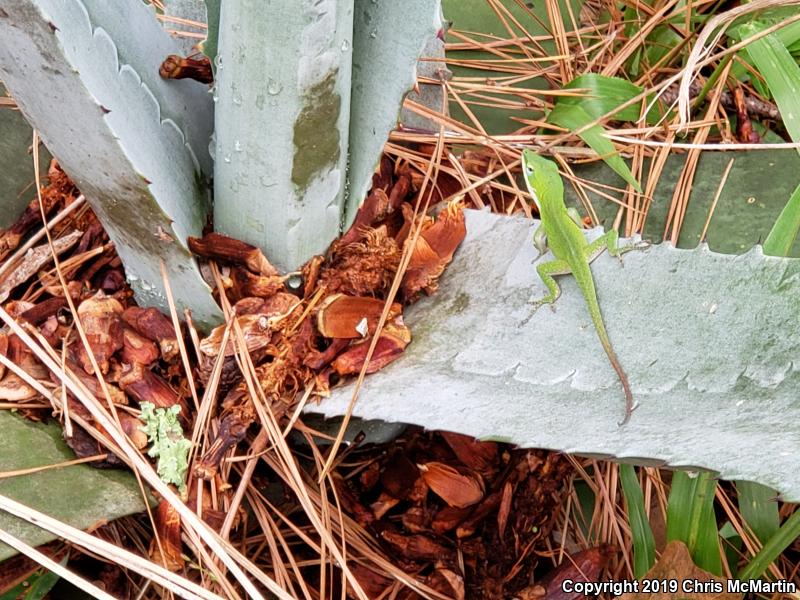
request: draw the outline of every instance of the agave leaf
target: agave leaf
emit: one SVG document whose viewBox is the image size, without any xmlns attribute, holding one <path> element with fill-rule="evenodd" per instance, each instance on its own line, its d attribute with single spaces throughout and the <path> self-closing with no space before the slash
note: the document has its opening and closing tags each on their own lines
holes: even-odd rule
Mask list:
<svg viewBox="0 0 800 600">
<path fill-rule="evenodd" d="M 78 528 L 87 529 L 99 523 L 144 510 L 145 506 L 135 479 L 130 473 L 117 470 L 99 470 L 87 465 L 76 465 L 68 467 L 46 470 L 26 475 L 0 479 L 0 493 Z M 7 472 L 58 464 L 75 458 L 74 453 L 62 440 L 62 427 L 56 423 L 44 424 L 31 422 L 6 410 L 0 410 L 0 471 Z M 44 529 L 40 529 L 3 512 L 0 516 L 0 529 L 7 531 L 31 545 L 36 546 L 52 540 L 55 536 Z M 0 562 L 17 552 L 4 544 L 0 544 Z"/>
<path fill-rule="evenodd" d="M 0 19 L 0 76 L 11 91 L 24 115 L 39 131 L 44 142 L 85 195 L 117 247 L 139 302 L 167 308 L 160 267 L 163 260 L 169 274 L 178 309 L 190 308 L 199 327 L 209 326 L 222 317 L 185 244 L 186 236 L 199 234 L 206 220 L 209 198 L 202 183 L 205 146 L 194 148 L 191 143 L 203 144 L 206 128 L 194 120 L 207 113 L 207 98 L 194 87 L 155 84 L 151 70 L 156 69 L 171 39 L 154 21 L 152 11 L 136 0 L 126 0 L 109 4 L 96 0 L 10 0 L 3 3 L 4 18 Z M 118 48 L 110 32 L 126 45 L 125 28 L 135 31 L 149 31 L 150 41 L 147 46 Z"/>
<path fill-rule="evenodd" d="M 344 216 L 344 228 L 350 225 L 369 188 L 373 174 L 390 131 L 396 126 L 403 98 L 416 82 L 416 63 L 426 45 L 442 27 L 440 2 L 427 0 L 407 0 L 403 2 L 375 2 L 371 0 L 354 0 L 352 90 L 350 115 L 348 183 L 349 187 Z"/>
<path fill-rule="evenodd" d="M 106 0 L 81 0 L 92 26 L 105 32 L 113 41 L 118 56 L 117 61 L 120 67 L 126 65 L 134 69 L 142 84 L 156 99 L 160 121 L 172 121 L 184 135 L 190 153 L 199 164 L 203 177 L 213 176 L 213 162 L 207 148 L 213 131 L 213 116 L 214 106 L 206 87 L 190 80 L 165 80 L 159 76 L 159 67 L 164 58 L 178 50 L 179 41 L 164 32 L 154 15 L 154 9 L 129 0 L 110 2 Z M 108 83 L 98 82 L 100 89 Z"/>
<path fill-rule="evenodd" d="M 201 0 L 162 0 L 164 16 L 175 17 L 198 24 L 207 23 L 206 4 Z M 162 23 L 163 27 L 168 30 L 178 31 L 182 34 L 188 33 L 195 34 L 201 34 L 206 33 L 206 29 L 187 22 L 178 23 L 172 20 L 166 19 Z M 190 54 L 194 52 L 196 46 L 202 46 L 202 40 L 194 36 L 172 34 L 174 39 L 180 46 L 184 54 Z"/>
<path fill-rule="evenodd" d="M 0 106 L 0 129 L 3 133 L 0 143 L 0 211 L 0 228 L 5 228 L 14 223 L 25 207 L 35 195 L 34 174 L 33 161 L 28 151 L 32 141 L 32 129 L 20 112 L 8 106 Z M 45 173 L 51 156 L 43 146 L 40 150 L 40 171 Z M 0 97 L 5 97 L 5 89 L 0 82 Z"/>
<path fill-rule="evenodd" d="M 220 19 L 220 37 L 215 93 L 218 97 L 216 112 L 215 229 L 261 247 L 273 263 L 284 270 L 293 270 L 314 254 L 322 254 L 339 231 L 346 176 L 353 10 L 348 1 L 326 0 L 314 3 L 296 3 L 290 11 L 281 3 L 264 4 L 261 0 L 222 3 Z"/>
<path fill-rule="evenodd" d="M 731 254 L 740 254 L 767 238 L 788 198 L 797 187 L 800 158 L 795 150 L 788 149 L 779 151 L 717 152 L 703 152 L 700 158 L 677 245 L 682 248 L 693 248 L 698 244 L 710 211 L 722 174 L 730 160 L 734 162 L 713 214 L 706 236 L 710 248 L 714 251 Z M 673 154 L 668 157 L 654 192 L 643 235 L 645 239 L 660 240 L 665 232 L 666 218 L 673 193 L 686 159 L 686 154 Z M 586 180 L 613 186 L 619 186 L 618 176 L 602 162 L 574 165 L 576 175 Z M 588 195 L 601 224 L 611 227 L 618 212 L 619 205 L 588 191 Z M 567 205 L 581 207 L 581 202 L 570 185 L 565 187 Z M 650 158 L 643 160 L 643 185 L 650 169 Z M 796 241 L 789 255 L 800 258 L 800 241 Z M 769 252 L 765 254 L 780 255 L 780 252 Z"/>
<path fill-rule="evenodd" d="M 799 366 L 800 339 L 785 333 L 800 311 L 800 259 L 765 257 L 758 248 L 740 256 L 717 254 L 706 249 L 680 250 L 665 244 L 625 255 L 624 268 L 605 253 L 592 262 L 600 303 L 612 343 L 628 374 L 638 406 L 628 425 L 618 427 L 624 404 L 621 387 L 598 342 L 581 295 L 571 276 L 560 279 L 563 293 L 552 310 L 531 311 L 531 303 L 546 292 L 532 265 L 537 253 L 531 241 L 536 222 L 467 210 L 467 236 L 442 280 L 437 294 L 410 307 L 404 317 L 415 337 L 402 358 L 364 382 L 354 413 L 362 418 L 419 424 L 429 429 L 446 429 L 482 438 L 502 439 L 528 447 L 544 447 L 574 453 L 633 459 L 641 463 L 710 469 L 726 479 L 754 481 L 777 489 L 787 501 L 800 501 L 800 470 L 795 449 L 800 441 Z M 353 390 L 347 386 L 311 410 L 331 416 L 344 414 Z"/>
<path fill-rule="evenodd" d="M 434 37 L 439 27 L 439 2 L 417 0 L 401 3 L 343 0 L 295 3 L 290 11 L 281 3 L 265 4 L 258 0 L 222 3 L 216 89 L 218 100 L 216 112 L 215 229 L 261 247 L 276 265 L 287 271 L 296 268 L 313 255 L 323 252 L 344 226 L 348 226 L 366 192 L 390 130 L 396 126 L 404 94 L 414 85 L 416 62 L 427 41 Z"/>
</svg>

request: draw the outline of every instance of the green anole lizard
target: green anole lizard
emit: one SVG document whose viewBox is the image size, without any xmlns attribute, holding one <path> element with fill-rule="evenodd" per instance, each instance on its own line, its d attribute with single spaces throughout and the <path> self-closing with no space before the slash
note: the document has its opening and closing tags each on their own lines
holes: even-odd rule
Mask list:
<svg viewBox="0 0 800 600">
<path fill-rule="evenodd" d="M 587 242 L 581 229 L 577 213 L 569 212 L 565 204 L 563 184 L 555 163 L 540 156 L 531 150 L 525 149 L 522 155 L 522 168 L 528 190 L 539 210 L 541 224 L 534 236 L 534 242 L 541 255 L 547 246 L 556 259 L 537 266 L 537 271 L 549 293 L 533 305 L 537 308 L 543 304 L 553 304 L 562 292 L 554 276 L 569 274 L 573 275 L 584 297 L 600 342 L 620 380 L 625 394 L 625 415 L 620 427 L 629 421 L 634 408 L 633 399 L 627 376 L 620 363 L 610 342 L 600 310 L 590 263 L 606 249 L 612 255 L 621 259 L 621 253 L 634 248 L 630 247 L 619 249 L 618 244 L 618 233 L 612 229 L 591 243 Z"/>
</svg>

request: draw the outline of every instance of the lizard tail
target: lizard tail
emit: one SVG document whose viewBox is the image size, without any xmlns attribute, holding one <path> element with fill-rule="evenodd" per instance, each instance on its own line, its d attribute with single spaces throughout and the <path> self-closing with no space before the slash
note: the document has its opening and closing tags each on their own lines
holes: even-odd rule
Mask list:
<svg viewBox="0 0 800 600">
<path fill-rule="evenodd" d="M 616 355 L 612 348 L 608 345 L 605 349 L 611 363 L 618 376 L 623 387 L 625 398 L 625 415 L 623 419 L 619 424 L 620 427 L 624 425 L 629 421 L 634 409 L 634 405 L 633 398 L 627 376 L 622 368 Z"/>
<path fill-rule="evenodd" d="M 611 344 L 601 318 L 598 323 L 595 323 L 598 336 L 613 368 L 618 376 L 623 388 L 625 397 L 625 416 L 618 426 L 623 426 L 629 421 L 634 409 L 634 404 L 632 392 L 629 383 L 627 375 L 623 369 L 619 360 Z"/>
</svg>

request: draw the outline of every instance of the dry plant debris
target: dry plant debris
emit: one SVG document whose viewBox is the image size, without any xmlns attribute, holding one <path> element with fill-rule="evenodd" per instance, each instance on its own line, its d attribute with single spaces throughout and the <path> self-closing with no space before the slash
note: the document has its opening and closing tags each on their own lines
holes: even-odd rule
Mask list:
<svg viewBox="0 0 800 600">
<path fill-rule="evenodd" d="M 373 189 L 353 227 L 331 246 L 328 255 L 313 258 L 298 274 L 280 274 L 257 248 L 212 232 L 190 242 L 223 305 L 231 309 L 229 321 L 201 338 L 188 324 L 176 331 L 170 316 L 136 305 L 118 257 L 92 212 L 84 205 L 52 229 L 52 249 L 46 240 L 26 253 L 12 255 L 32 229 L 42 224 L 37 200 L 2 237 L 7 261 L 0 269 L 5 310 L 59 361 L 66 373 L 114 414 L 120 429 L 142 453 L 150 446 L 140 416 L 143 407 L 173 411 L 186 437 L 194 440 L 186 488 L 171 477 L 188 505 L 223 536 L 263 536 L 270 523 L 292 522 L 281 535 L 295 538 L 285 553 L 262 558 L 260 549 L 251 558 L 269 573 L 281 557 L 312 565 L 319 558 L 315 532 L 285 475 L 270 462 L 257 428 L 265 411 L 283 428 L 293 425 L 302 437 L 311 433 L 296 413 L 298 400 L 327 394 L 333 384 L 362 370 L 374 335 L 379 338 L 365 370 L 371 374 L 400 357 L 413 336 L 403 321 L 403 307 L 424 294 L 434 293 L 439 278 L 466 233 L 459 200 L 441 204 L 436 216 L 421 214 L 415 206 L 421 180 L 408 163 L 384 158 L 373 180 Z M 345 513 L 343 534 L 368 540 L 350 550 L 357 556 L 347 582 L 334 569 L 327 583 L 319 578 L 319 568 L 300 568 L 292 577 L 308 588 L 343 587 L 390 591 L 403 577 L 413 584 L 398 591 L 400 598 L 417 597 L 419 591 L 443 597 L 473 597 L 471 589 L 489 598 L 526 585 L 529 567 L 538 561 L 536 550 L 548 537 L 571 470 L 565 458 L 543 452 L 516 451 L 499 444 L 475 441 L 453 434 L 414 433 L 392 448 L 352 445 L 346 449 L 325 488 L 310 487 L 318 503 L 338 502 Z M 34 419 L 60 418 L 67 440 L 79 457 L 91 457 L 97 467 L 124 466 L 107 431 L 13 331 L 0 333 L 0 351 L 22 370 L 24 377 L 4 368 L 0 376 L 0 397 Z M 191 574 L 180 515 L 163 499 L 152 515 L 153 536 L 138 536 L 151 559 L 175 571 Z M 54 162 L 41 196 L 48 218 L 78 201 L 79 193 Z M 245 476 L 232 456 L 261 451 L 268 465 Z M 405 251 L 409 258 L 383 328 L 377 328 Z M 301 446 L 295 459 L 310 479 L 315 465 L 301 458 L 309 446 Z M 247 500 L 233 501 L 238 485 Z M 57 268 L 66 279 L 66 289 L 59 284 Z M 192 371 L 187 377 L 183 359 L 188 357 Z M 66 293 L 77 309 L 71 314 Z"/>
</svg>

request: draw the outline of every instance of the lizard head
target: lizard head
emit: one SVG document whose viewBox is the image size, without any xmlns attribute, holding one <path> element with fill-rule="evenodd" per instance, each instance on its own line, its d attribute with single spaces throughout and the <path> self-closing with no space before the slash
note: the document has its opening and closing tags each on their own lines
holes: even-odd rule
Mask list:
<svg viewBox="0 0 800 600">
<path fill-rule="evenodd" d="M 543 198 L 551 197 L 555 192 L 560 198 L 563 193 L 563 185 L 555 162 L 544 157 L 529 149 L 524 149 L 521 160 L 523 173 L 528 190 L 537 208 L 541 211 Z"/>
</svg>

